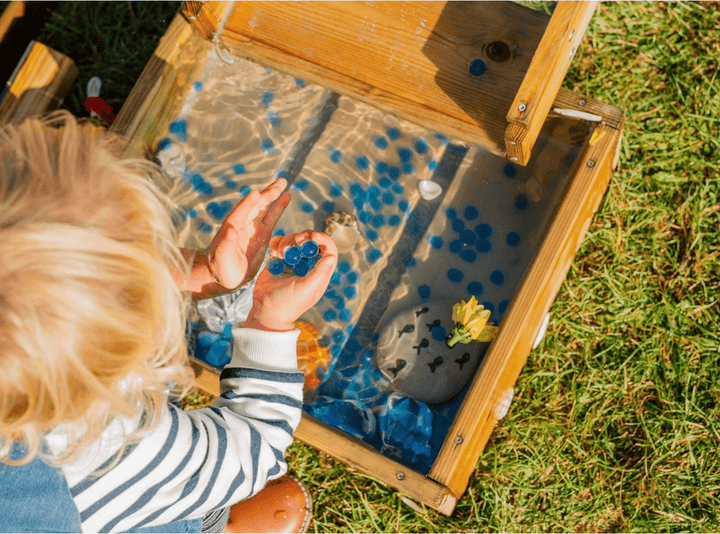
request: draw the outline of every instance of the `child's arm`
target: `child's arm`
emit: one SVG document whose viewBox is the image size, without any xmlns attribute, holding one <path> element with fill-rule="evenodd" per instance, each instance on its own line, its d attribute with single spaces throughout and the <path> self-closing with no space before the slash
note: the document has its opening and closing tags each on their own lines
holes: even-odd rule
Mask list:
<svg viewBox="0 0 720 534">
<path fill-rule="evenodd" d="M 84 531 L 128 530 L 132 528 L 162 525 L 178 520 L 201 517 L 213 509 L 229 506 L 256 493 L 271 479 L 281 476 L 288 469 L 283 457 L 301 417 L 303 376 L 297 369 L 296 341 L 299 333 L 292 324 L 303 313 L 317 302 L 325 290 L 337 264 L 337 248 L 326 234 L 309 231 L 271 240 L 271 254 L 279 258 L 287 246 L 312 239 L 318 243 L 323 257 L 306 277 L 274 277 L 265 268 L 258 277 L 254 293 L 254 303 L 245 325 L 236 325 L 233 330 L 234 344 L 233 358 L 221 374 L 221 395 L 210 408 L 185 412 L 170 405 L 163 413 L 160 423 L 108 472 L 98 478 L 88 474 L 88 464 L 82 461 L 63 468 L 70 491 L 81 515 Z M 105 456 L 97 460 L 98 467 L 109 457 Z"/>
<path fill-rule="evenodd" d="M 262 263 L 272 232 L 290 200 L 290 193 L 282 193 L 287 183 L 282 177 L 271 184 L 261 192 L 252 191 L 245 196 L 228 215 L 213 240 L 207 252 L 182 250 L 186 261 L 192 262 L 190 280 L 175 280 L 181 288 L 192 292 L 195 299 L 203 299 L 223 295 L 236 289 L 253 279 Z"/>
</svg>

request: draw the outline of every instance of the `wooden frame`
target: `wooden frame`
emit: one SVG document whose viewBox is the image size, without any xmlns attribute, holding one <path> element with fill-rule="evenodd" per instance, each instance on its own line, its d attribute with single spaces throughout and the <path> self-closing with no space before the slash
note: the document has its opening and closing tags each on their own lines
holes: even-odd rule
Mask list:
<svg viewBox="0 0 720 534">
<path fill-rule="evenodd" d="M 530 351 L 535 338 L 608 185 L 624 122 L 623 113 L 614 107 L 561 88 L 548 107 L 550 116 L 574 116 L 596 133 L 584 147 L 574 166 L 564 195 L 557 207 L 544 239 L 506 312 L 498 336 L 488 350 L 447 435 L 443 446 L 428 476 L 414 471 L 382 455 L 372 447 L 305 414 L 296 433 L 297 438 L 382 481 L 411 497 L 445 514 L 451 514 L 466 488 L 479 457 L 497 421 L 493 408 L 500 394 L 514 384 Z M 192 31 L 190 23 L 178 16 L 174 20 L 113 126 L 113 130 L 129 138 L 128 153 L 136 155 L 145 153 L 165 130 L 190 87 L 196 65 L 180 58 L 181 53 L 208 46 L 202 35 Z M 219 375 L 215 369 L 196 362 L 195 367 L 198 387 L 214 395 L 219 395 Z M 223 20 L 222 12 L 211 10 L 215 3 L 199 4 L 193 7 L 196 19 L 206 9 L 204 20 Z M 332 88 L 337 80 L 333 79 L 326 84 Z"/>
</svg>

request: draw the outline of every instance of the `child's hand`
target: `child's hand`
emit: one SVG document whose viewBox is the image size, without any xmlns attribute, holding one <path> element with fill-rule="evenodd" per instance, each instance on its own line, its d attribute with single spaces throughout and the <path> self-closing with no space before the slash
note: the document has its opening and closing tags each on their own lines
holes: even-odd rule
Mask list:
<svg viewBox="0 0 720 534">
<path fill-rule="evenodd" d="M 254 278 L 264 258 L 267 246 L 276 224 L 290 201 L 290 193 L 281 194 L 287 183 L 282 177 L 260 192 L 253 190 L 244 197 L 228 215 L 210 245 L 206 258 L 199 256 L 193 268 L 191 286 L 198 297 L 210 297 L 224 294 L 245 284 Z"/>
<path fill-rule="evenodd" d="M 312 238 L 319 246 L 321 258 L 311 271 L 304 277 L 291 276 L 283 277 L 275 277 L 265 268 L 258 277 L 254 291 L 252 308 L 245 323 L 245 327 L 276 331 L 289 331 L 295 328 L 294 323 L 302 314 L 317 303 L 324 293 L 337 264 L 337 247 L 330 237 L 324 233 L 308 230 L 283 237 L 277 236 L 270 241 L 271 256 L 281 258 L 288 247 L 300 244 Z"/>
</svg>

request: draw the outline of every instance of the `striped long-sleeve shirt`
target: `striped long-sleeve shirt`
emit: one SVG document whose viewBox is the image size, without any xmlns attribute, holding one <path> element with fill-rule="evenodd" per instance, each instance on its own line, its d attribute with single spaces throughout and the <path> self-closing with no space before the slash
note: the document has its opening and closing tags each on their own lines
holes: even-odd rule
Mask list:
<svg viewBox="0 0 720 534">
<path fill-rule="evenodd" d="M 83 532 L 105 532 L 167 524 L 177 520 L 198 518 L 215 509 L 228 506 L 252 495 L 264 487 L 267 480 L 279 477 L 286 472 L 284 453 L 301 418 L 303 374 L 297 371 L 296 342 L 299 332 L 265 332 L 237 327 L 233 329 L 234 344 L 233 357 L 221 374 L 221 395 L 211 407 L 187 412 L 169 404 L 163 411 L 160 422 L 136 444 L 122 451 L 122 435 L 137 424 L 138 419 L 116 420 L 96 443 L 76 461 L 60 468 L 80 517 Z M 54 450 L 63 447 L 63 433 L 47 436 L 50 447 Z M 112 467 L 98 477 L 92 473 L 114 463 Z"/>
</svg>

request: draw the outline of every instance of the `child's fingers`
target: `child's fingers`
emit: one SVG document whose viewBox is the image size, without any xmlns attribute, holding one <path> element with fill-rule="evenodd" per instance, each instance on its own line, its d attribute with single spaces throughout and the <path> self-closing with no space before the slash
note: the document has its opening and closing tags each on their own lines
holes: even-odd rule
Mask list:
<svg viewBox="0 0 720 534">
<path fill-rule="evenodd" d="M 237 228 L 244 228 L 253 218 L 253 212 L 257 213 L 257 206 L 260 199 L 260 193 L 254 189 L 248 193 L 233 209 L 227 216 L 223 224 L 231 225 Z"/>
<path fill-rule="evenodd" d="M 272 232 L 281 216 L 288 205 L 291 199 L 290 193 L 284 192 L 267 211 L 261 221 L 261 225 L 265 227 L 268 232 Z"/>
<path fill-rule="evenodd" d="M 337 264 L 337 256 L 333 255 L 324 255 L 318 262 L 310 272 L 304 277 L 296 279 L 296 289 L 298 293 L 304 293 L 310 297 L 312 302 L 308 304 L 308 308 L 315 304 L 320 298 L 325 291 L 336 268 Z"/>
<path fill-rule="evenodd" d="M 235 253 L 235 248 L 239 237 L 236 229 L 230 225 L 224 228 L 221 228 L 222 238 L 218 240 L 217 244 L 208 256 L 208 267 L 212 276 L 224 287 L 231 288 L 238 286 L 241 282 L 247 268 L 247 261 L 244 255 L 239 255 Z"/>
</svg>

